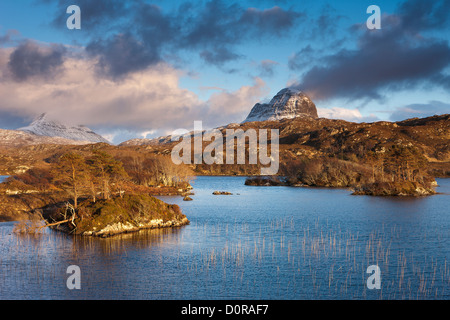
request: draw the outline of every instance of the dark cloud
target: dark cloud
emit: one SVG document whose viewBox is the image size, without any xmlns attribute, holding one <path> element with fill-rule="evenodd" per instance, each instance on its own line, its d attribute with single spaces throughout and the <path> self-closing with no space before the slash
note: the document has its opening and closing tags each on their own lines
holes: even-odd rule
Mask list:
<svg viewBox="0 0 450 320">
<path fill-rule="evenodd" d="M 176 24 L 178 19 L 173 19 L 173 17 L 163 13 L 159 7 L 155 5 L 144 3 L 140 3 L 134 7 L 134 8 L 132 29 L 141 37 L 146 46 L 160 47 L 166 44 L 171 43 L 172 39 L 175 39 L 179 33 L 179 30 Z"/>
<path fill-rule="evenodd" d="M 384 43 L 377 46 L 371 45 L 362 47 L 356 51 L 342 50 L 338 53 L 325 58 L 327 65 L 322 67 L 313 67 L 302 78 L 302 88 L 317 99 L 325 99 L 333 97 L 361 98 L 368 97 L 375 99 L 381 98 L 380 89 L 401 89 L 412 88 L 426 80 L 433 81 L 434 75 L 439 74 L 450 62 L 450 49 L 447 43 L 439 42 L 427 44 L 417 47 L 403 45 L 397 42 Z"/>
<path fill-rule="evenodd" d="M 411 104 L 397 109 L 390 115 L 390 120 L 395 121 L 399 121 L 411 118 L 418 117 L 420 118 L 449 113 L 450 111 L 450 104 L 439 101 L 432 101 L 426 104 Z"/>
<path fill-rule="evenodd" d="M 427 31 L 440 28 L 446 23 L 441 17 L 441 12 L 436 12 L 447 5 L 448 1 L 427 1 L 426 11 L 422 3 L 419 10 L 410 3 L 402 5 L 399 10 L 400 14 L 388 15 L 383 17 L 381 30 L 368 30 L 364 27 L 352 28 L 352 32 L 359 30 L 358 48 L 354 50 L 341 50 L 336 53 L 322 58 L 324 65 L 311 67 L 303 76 L 301 80 L 296 86 L 309 93 L 314 99 L 325 99 L 337 97 L 356 99 L 366 98 L 377 99 L 382 99 L 381 90 L 392 90 L 410 89 L 426 83 L 441 86 L 448 82 L 448 76 L 443 73 L 450 64 L 450 49 L 448 41 L 417 35 L 422 31 Z M 409 22 L 417 16 L 420 21 L 426 17 L 432 20 L 427 22 Z M 290 63 L 291 68 L 297 67 L 295 58 Z"/>
<path fill-rule="evenodd" d="M 435 29 L 448 28 L 450 24 L 449 18 L 450 6 L 450 0 L 434 0 L 430 1 L 414 0 L 410 0 L 402 3 L 399 7 L 398 14 L 401 19 L 404 28 L 411 31 L 419 32 L 431 29 Z"/>
<path fill-rule="evenodd" d="M 245 8 L 236 3 L 231 3 L 219 0 L 214 0 L 206 3 L 204 8 L 198 14 L 195 10 L 194 16 L 186 20 L 187 24 L 180 27 L 183 30 L 187 30 L 184 45 L 188 47 L 194 47 L 200 45 L 214 45 L 218 43 L 236 44 L 249 39 L 260 39 L 269 35 L 280 36 L 283 32 L 288 30 L 294 26 L 297 19 L 304 15 L 291 9 L 286 10 L 277 6 L 267 9 L 249 8 Z"/>
<path fill-rule="evenodd" d="M 184 18 L 178 21 L 183 24 L 179 26 L 180 31 L 186 34 L 181 39 L 180 45 L 185 48 L 193 48 L 209 46 L 214 46 L 217 44 L 231 44 L 236 42 L 239 38 L 240 34 L 235 32 L 236 20 L 240 15 L 241 7 L 234 3 L 230 4 L 219 0 L 214 0 L 206 3 L 202 9 L 197 6 L 188 6 L 189 10 L 184 11 Z"/>
<path fill-rule="evenodd" d="M 183 15 L 183 19 L 176 19 L 182 23 L 177 26 L 182 36 L 179 42 L 181 48 L 191 50 L 202 49 L 200 56 L 208 63 L 220 66 L 227 61 L 235 60 L 241 57 L 238 53 L 234 52 L 235 45 L 248 41 L 257 41 L 273 36 L 282 36 L 284 32 L 290 30 L 295 24 L 297 20 L 302 14 L 291 9 L 287 10 L 281 8 L 277 6 L 269 9 L 247 8 L 242 7 L 239 3 L 231 3 L 219 0 L 213 0 L 206 3 L 203 8 L 199 10 L 198 7 L 186 6 Z"/>
<path fill-rule="evenodd" d="M 304 13 L 297 12 L 293 10 L 285 10 L 277 6 L 273 7 L 273 8 L 261 10 L 256 8 L 247 8 L 239 20 L 238 24 L 249 28 L 253 28 L 254 31 L 259 34 L 266 33 L 275 35 L 279 35 L 283 32 L 290 29 L 298 18 L 304 16 Z"/>
<path fill-rule="evenodd" d="M 107 29 L 118 22 L 122 18 L 127 17 L 131 11 L 131 7 L 139 0 L 131 0 L 127 1 L 119 0 L 79 0 L 75 1 L 71 0 L 38 0 L 43 3 L 55 5 L 57 8 L 55 17 L 52 22 L 53 26 L 60 28 L 65 28 L 68 15 L 60 14 L 63 12 L 65 13 L 67 8 L 71 5 L 76 5 L 81 8 L 82 24 L 82 29 L 89 29 L 90 32 L 100 29 Z"/>
<path fill-rule="evenodd" d="M 96 36 L 86 47 L 88 53 L 99 57 L 98 69 L 102 75 L 108 75 L 114 78 L 119 78 L 126 75 L 131 72 L 142 70 L 150 66 L 158 63 L 162 61 L 161 57 L 163 49 L 170 45 L 177 35 L 175 23 L 176 19 L 164 14 L 158 6 L 136 1 L 121 13 L 127 15 L 132 22 L 126 25 L 120 25 L 119 29 L 123 31 L 114 34 L 105 39 L 104 35 Z"/>
<path fill-rule="evenodd" d="M 240 2 L 231 2 L 223 0 L 214 0 L 202 2 L 183 2 L 176 5 L 171 11 L 163 12 L 159 6 L 138 0 L 128 2 L 115 0 L 98 0 L 94 1 L 82 0 L 77 3 L 81 8 L 82 30 L 88 29 L 87 37 L 88 41 L 87 49 L 89 53 L 99 57 L 99 69 L 102 74 L 114 77 L 124 76 L 130 72 L 143 69 L 164 59 L 171 57 L 184 50 L 196 52 L 207 63 L 222 67 L 226 63 L 243 57 L 236 51 L 236 46 L 247 41 L 257 41 L 273 36 L 279 37 L 295 26 L 296 21 L 303 14 L 291 9 L 284 9 L 277 6 L 265 9 L 247 8 Z M 60 26 L 63 22 L 60 12 L 72 3 L 65 0 L 58 0 L 58 17 L 61 21 L 53 21 Z M 124 49 L 124 53 L 117 52 Z"/>
<path fill-rule="evenodd" d="M 126 16 L 129 9 L 128 4 L 136 2 L 132 0 L 128 1 L 116 0 L 77 0 L 75 4 L 74 1 L 70 0 L 71 1 L 64 1 L 65 3 L 64 7 L 74 4 L 78 5 L 82 10 L 82 24 L 88 27 L 105 23 L 109 24 L 111 20 L 115 20 L 120 18 Z"/>
<path fill-rule="evenodd" d="M 243 57 L 239 55 L 232 52 L 231 51 L 224 47 L 217 47 L 210 50 L 205 50 L 200 53 L 200 55 L 207 63 L 219 66 L 221 66 L 225 63 L 231 61 L 236 60 Z"/>
<path fill-rule="evenodd" d="M 98 67 L 101 74 L 110 76 L 114 78 L 118 78 L 130 72 L 135 71 L 142 70 L 146 68 L 150 65 L 154 64 L 160 61 L 159 51 L 157 47 L 148 46 L 136 39 L 133 35 L 127 33 L 125 34 L 117 34 L 106 40 L 98 40 L 90 43 L 86 48 L 87 52 L 91 55 L 98 56 L 99 60 Z"/>
<path fill-rule="evenodd" d="M 9 62 L 8 63 L 8 67 L 14 79 L 18 81 L 24 81 L 31 77 L 42 77 L 47 78 L 55 75 L 55 73 L 61 70 L 64 59 L 64 55 L 66 51 L 65 47 L 61 45 L 53 44 L 49 46 L 43 46 L 31 41 L 26 41 L 21 44 L 11 53 Z"/>
</svg>

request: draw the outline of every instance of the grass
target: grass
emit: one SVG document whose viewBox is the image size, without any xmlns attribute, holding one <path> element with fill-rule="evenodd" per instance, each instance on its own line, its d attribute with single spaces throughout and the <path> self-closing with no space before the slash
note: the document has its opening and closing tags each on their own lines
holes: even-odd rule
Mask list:
<svg viewBox="0 0 450 320">
<path fill-rule="evenodd" d="M 252 228 L 248 225 L 202 226 L 207 234 L 239 235 L 236 239 L 221 248 L 213 247 L 205 250 L 201 248 L 198 255 L 192 254 L 197 251 L 192 247 L 190 258 L 183 259 L 186 276 L 194 282 L 210 280 L 228 283 L 221 294 L 226 298 L 334 299 L 437 299 L 448 298 L 449 294 L 450 274 L 446 257 L 414 257 L 413 252 L 406 252 L 393 244 L 399 240 L 399 231 L 397 226 L 387 227 L 382 231 L 374 231 L 365 235 L 322 224 L 317 220 L 312 226 L 296 226 L 293 219 L 284 218 L 272 220 L 258 230 L 252 230 L 252 236 L 245 236 Z M 367 290 L 366 281 L 369 276 L 366 272 L 368 265 L 380 265 L 381 270 L 382 286 L 380 290 Z M 253 287 L 270 287 L 271 292 L 254 292 Z M 178 257 L 178 266 L 183 268 L 182 259 Z"/>
</svg>

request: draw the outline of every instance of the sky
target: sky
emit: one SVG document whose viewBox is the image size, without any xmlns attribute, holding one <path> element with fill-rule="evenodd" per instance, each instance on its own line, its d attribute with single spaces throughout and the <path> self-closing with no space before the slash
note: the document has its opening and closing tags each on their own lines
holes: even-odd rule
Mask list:
<svg viewBox="0 0 450 320">
<path fill-rule="evenodd" d="M 154 1 L 138 0 L 123 1 L 111 0 L 1 0 L 0 5 L 0 129 L 16 129 L 26 125 L 44 111 L 51 118 L 71 125 L 84 124 L 116 144 L 134 138 L 151 138 L 168 134 L 177 129 L 192 130 L 194 121 L 202 121 L 204 129 L 243 121 L 256 102 L 268 102 L 281 88 L 292 87 L 304 91 L 317 105 L 319 116 L 358 122 L 392 121 L 450 113 L 450 0 L 369 0 L 338 1 L 316 0 L 275 1 L 263 0 Z M 80 29 L 67 29 L 67 22 L 73 12 L 66 12 L 70 5 L 76 5 L 81 9 Z M 380 29 L 369 29 L 365 23 L 374 13 L 366 10 L 371 4 L 380 7 Z"/>
</svg>

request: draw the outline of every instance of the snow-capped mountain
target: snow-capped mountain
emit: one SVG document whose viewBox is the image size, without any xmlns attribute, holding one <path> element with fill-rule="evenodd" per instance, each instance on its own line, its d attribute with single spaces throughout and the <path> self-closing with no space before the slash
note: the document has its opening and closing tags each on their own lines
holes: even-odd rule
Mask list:
<svg viewBox="0 0 450 320">
<path fill-rule="evenodd" d="M 317 110 L 315 105 L 309 97 L 301 91 L 299 90 L 288 88 L 284 88 L 275 95 L 269 103 L 257 103 L 253 108 L 244 122 L 274 120 L 278 120 L 286 118 L 291 119 L 300 116 L 310 116 L 314 118 L 318 118 Z"/>
<path fill-rule="evenodd" d="M 90 143 L 91 142 L 67 139 L 59 137 L 40 136 L 28 132 L 16 130 L 10 130 L 0 129 L 0 146 L 13 147 L 31 145 L 40 145 L 44 144 L 61 145 L 81 145 Z"/>
<path fill-rule="evenodd" d="M 17 130 L 26 132 L 41 136 L 56 137 L 60 137 L 66 139 L 80 141 L 84 141 L 88 143 L 109 143 L 106 139 L 101 136 L 90 129 L 84 126 L 68 126 L 64 124 L 48 119 L 45 112 L 38 117 L 28 126 L 17 129 Z"/>
</svg>

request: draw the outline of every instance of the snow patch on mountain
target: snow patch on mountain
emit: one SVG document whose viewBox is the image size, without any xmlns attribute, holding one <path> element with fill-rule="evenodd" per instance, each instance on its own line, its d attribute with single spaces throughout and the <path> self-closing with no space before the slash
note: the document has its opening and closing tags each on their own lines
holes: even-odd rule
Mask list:
<svg viewBox="0 0 450 320">
<path fill-rule="evenodd" d="M 305 94 L 302 91 L 290 88 L 284 88 L 275 95 L 269 103 L 257 103 L 252 109 L 248 116 L 243 122 L 275 120 L 286 119 L 284 118 L 290 119 L 301 116 L 309 116 L 314 118 L 318 118 L 317 110 L 315 105 L 309 97 Z"/>
<path fill-rule="evenodd" d="M 47 115 L 44 113 L 38 117 L 28 126 L 17 129 L 17 130 L 26 132 L 41 136 L 56 137 L 60 137 L 66 139 L 78 141 L 84 141 L 88 143 L 110 143 L 105 138 L 88 128 L 84 126 L 68 126 L 64 124 L 48 119 Z"/>
</svg>

